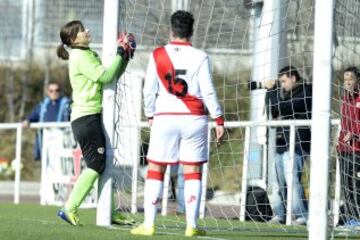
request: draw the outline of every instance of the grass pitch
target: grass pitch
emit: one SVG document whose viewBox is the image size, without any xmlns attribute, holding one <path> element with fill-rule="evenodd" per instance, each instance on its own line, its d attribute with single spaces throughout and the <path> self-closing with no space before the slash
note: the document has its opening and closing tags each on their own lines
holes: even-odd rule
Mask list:
<svg viewBox="0 0 360 240">
<path fill-rule="evenodd" d="M 114 239 L 118 240 L 129 239 L 167 239 L 171 238 L 171 240 L 184 239 L 185 220 L 178 217 L 171 216 L 163 217 L 158 215 L 157 222 L 157 235 L 152 237 L 144 237 L 134 236 L 129 233 L 131 227 L 122 226 L 104 227 L 100 227 L 95 224 L 96 212 L 94 209 L 80 209 L 80 219 L 84 225 L 80 227 L 73 227 L 58 218 L 56 215 L 58 207 L 44 206 L 33 204 L 27 204 L 15 205 L 11 203 L 0 203 L 0 240 L 20 240 L 24 239 L 29 240 L 56 240 L 60 239 L 73 240 L 86 240 L 99 239 L 106 240 Z M 193 239 L 225 240 L 223 239 L 261 239 L 265 240 L 276 239 L 307 239 L 306 227 L 292 227 L 276 226 L 267 224 L 250 222 L 241 223 L 237 220 L 223 220 L 207 219 L 204 221 L 200 221 L 200 225 L 204 226 L 207 230 L 208 235 L 205 237 L 198 237 Z M 357 236 L 353 236 L 346 235 L 334 239 L 358 239 Z M 142 215 L 140 214 L 135 217 L 139 222 L 142 221 Z"/>
</svg>

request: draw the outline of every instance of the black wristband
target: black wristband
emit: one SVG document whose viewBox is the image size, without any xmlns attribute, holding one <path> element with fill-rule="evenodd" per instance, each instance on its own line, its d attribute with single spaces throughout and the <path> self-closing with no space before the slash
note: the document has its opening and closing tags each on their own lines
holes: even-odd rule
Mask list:
<svg viewBox="0 0 360 240">
<path fill-rule="evenodd" d="M 118 55 L 125 59 L 126 60 L 128 60 L 128 58 L 124 48 L 122 46 L 118 46 L 117 49 L 117 55 Z"/>
</svg>

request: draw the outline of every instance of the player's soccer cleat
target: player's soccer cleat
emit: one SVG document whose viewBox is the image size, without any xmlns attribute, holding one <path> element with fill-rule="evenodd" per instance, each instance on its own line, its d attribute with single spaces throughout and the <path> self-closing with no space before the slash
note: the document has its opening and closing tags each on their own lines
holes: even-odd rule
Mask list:
<svg viewBox="0 0 360 240">
<path fill-rule="evenodd" d="M 284 219 L 282 217 L 278 216 L 276 216 L 272 217 L 268 222 L 267 220 L 267 223 L 272 224 L 281 224 L 285 223 Z"/>
<path fill-rule="evenodd" d="M 116 211 L 112 213 L 112 218 L 111 220 L 112 224 L 123 225 L 132 225 L 137 221 L 130 216 L 126 216 L 122 214 L 121 213 Z"/>
<path fill-rule="evenodd" d="M 296 219 L 291 223 L 294 225 L 307 225 L 307 221 L 304 217 L 300 217 Z"/>
<path fill-rule="evenodd" d="M 344 225 L 337 228 L 338 230 L 343 231 L 352 231 L 350 232 L 356 231 L 360 231 L 360 222 L 354 219 L 351 219 L 347 221 Z"/>
<path fill-rule="evenodd" d="M 206 231 L 201 229 L 190 227 L 192 226 L 188 226 L 185 231 L 185 235 L 186 237 L 201 236 L 206 236 Z"/>
<path fill-rule="evenodd" d="M 150 236 L 155 235 L 155 226 L 150 227 L 148 228 L 146 227 L 142 224 L 137 227 L 131 230 L 131 234 L 136 235 Z"/>
<path fill-rule="evenodd" d="M 62 209 L 58 211 L 57 216 L 61 218 L 61 219 L 74 226 L 79 226 L 81 225 L 79 220 L 78 213 L 76 212 L 67 212 L 66 210 Z"/>
</svg>

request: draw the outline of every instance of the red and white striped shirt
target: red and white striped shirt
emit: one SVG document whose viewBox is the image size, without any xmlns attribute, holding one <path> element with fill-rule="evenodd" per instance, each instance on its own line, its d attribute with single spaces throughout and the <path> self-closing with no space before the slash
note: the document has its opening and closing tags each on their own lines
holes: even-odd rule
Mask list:
<svg viewBox="0 0 360 240">
<path fill-rule="evenodd" d="M 221 117 L 223 113 L 219 103 L 211 76 L 209 58 L 206 53 L 196 48 L 192 47 L 190 43 L 178 42 L 171 42 L 164 47 L 155 49 L 150 58 L 146 74 L 145 82 L 143 90 L 145 111 L 146 117 L 152 117 L 158 115 L 206 115 L 208 110 L 211 117 L 215 119 Z"/>
<path fill-rule="evenodd" d="M 352 96 L 348 94 L 344 96 L 342 100 L 341 113 L 341 130 L 339 136 L 337 148 L 337 152 L 360 152 L 360 96 L 358 93 L 354 93 Z M 349 142 L 344 142 L 344 138 L 349 132 L 352 136 Z"/>
</svg>

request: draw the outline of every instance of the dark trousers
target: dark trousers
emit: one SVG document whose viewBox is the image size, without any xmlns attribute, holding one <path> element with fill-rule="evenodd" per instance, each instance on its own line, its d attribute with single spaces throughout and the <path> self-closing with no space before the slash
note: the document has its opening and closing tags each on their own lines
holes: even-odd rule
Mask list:
<svg viewBox="0 0 360 240">
<path fill-rule="evenodd" d="M 102 173 L 105 167 L 106 154 L 105 152 L 106 146 L 105 142 L 105 138 L 102 127 L 102 123 L 101 114 L 90 115 L 81 117 L 75 120 L 71 124 L 72 128 L 75 138 L 79 143 L 81 148 L 84 159 L 86 163 L 87 167 L 92 169 L 99 173 Z"/>
<path fill-rule="evenodd" d="M 345 218 L 347 220 L 353 219 L 360 220 L 360 152 L 341 152 L 339 155 L 340 170 L 341 182 L 341 187 L 345 202 L 344 206 Z"/>
</svg>

